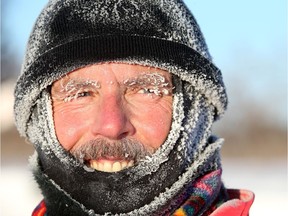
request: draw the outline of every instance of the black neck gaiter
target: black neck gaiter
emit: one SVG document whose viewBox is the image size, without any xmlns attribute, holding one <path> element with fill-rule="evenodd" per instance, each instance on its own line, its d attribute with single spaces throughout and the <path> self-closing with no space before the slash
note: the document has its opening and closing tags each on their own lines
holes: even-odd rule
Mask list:
<svg viewBox="0 0 288 216">
<path fill-rule="evenodd" d="M 48 215 L 94 215 L 164 215 L 168 212 L 173 212 L 180 207 L 182 202 L 181 195 L 186 190 L 186 186 L 192 183 L 201 176 L 212 171 L 220 168 L 218 157 L 218 153 L 221 143 L 219 140 L 215 143 L 210 143 L 209 147 L 213 146 L 212 148 L 203 152 L 203 154 L 210 152 L 207 159 L 199 162 L 198 166 L 192 166 L 185 172 L 181 175 L 178 170 L 175 170 L 176 166 L 169 166 L 168 161 L 160 166 L 159 170 L 136 181 L 133 181 L 133 173 L 127 169 L 117 173 L 107 173 L 96 171 L 92 172 L 88 172 L 78 167 L 73 170 L 66 170 L 56 156 L 50 155 L 49 159 L 45 156 L 36 154 L 36 165 L 34 168 L 34 175 L 44 196 Z M 164 194 L 171 190 L 177 190 L 176 194 L 168 199 Z M 164 199 L 164 202 L 159 202 L 151 208 L 148 204 L 157 202 L 157 199 Z M 174 182 L 178 176 L 180 180 Z M 202 170 L 198 174 L 196 170 Z"/>
</svg>

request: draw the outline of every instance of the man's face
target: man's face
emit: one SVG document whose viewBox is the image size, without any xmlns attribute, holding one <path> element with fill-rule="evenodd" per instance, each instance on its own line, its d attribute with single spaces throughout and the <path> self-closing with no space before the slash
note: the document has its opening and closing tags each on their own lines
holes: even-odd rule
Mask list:
<svg viewBox="0 0 288 216">
<path fill-rule="evenodd" d="M 116 63 L 107 63 L 103 64 L 98 64 L 75 70 L 53 84 L 51 92 L 53 103 L 53 107 L 54 121 L 57 137 L 62 146 L 89 166 L 97 170 L 107 172 L 112 172 L 119 171 L 135 164 L 142 158 L 152 153 L 163 144 L 170 130 L 172 118 L 172 86 L 171 75 L 166 71 L 154 68 L 137 65 L 133 65 Z"/>
</svg>

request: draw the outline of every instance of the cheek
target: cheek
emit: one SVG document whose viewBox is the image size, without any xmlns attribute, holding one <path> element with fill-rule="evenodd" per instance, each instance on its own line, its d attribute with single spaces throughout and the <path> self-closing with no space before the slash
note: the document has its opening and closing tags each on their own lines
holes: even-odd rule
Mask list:
<svg viewBox="0 0 288 216">
<path fill-rule="evenodd" d="M 151 116 L 151 120 L 152 122 L 150 124 L 151 126 L 148 125 L 149 134 L 151 134 L 152 140 L 151 139 L 154 148 L 159 148 L 163 143 L 166 139 L 170 130 L 171 124 L 171 115 L 173 114 L 166 113 L 164 114 L 156 113 L 152 115 Z"/>
<path fill-rule="evenodd" d="M 156 149 L 160 147 L 163 144 L 167 137 L 169 133 L 171 125 L 172 119 L 172 109 L 162 109 L 162 107 L 157 107 L 159 108 L 153 109 L 148 112 L 140 112 L 143 113 L 138 115 L 139 117 L 137 121 L 138 128 L 137 130 L 139 134 L 142 139 L 143 144 L 148 145 Z"/>
<path fill-rule="evenodd" d="M 76 115 L 72 113 L 60 112 L 55 112 L 54 115 L 54 121 L 56 133 L 57 138 L 60 143 L 66 150 L 70 150 L 77 142 L 81 137 L 83 133 L 84 130 L 85 132 L 85 124 L 83 124 L 83 119 L 81 115 L 81 114 Z"/>
</svg>

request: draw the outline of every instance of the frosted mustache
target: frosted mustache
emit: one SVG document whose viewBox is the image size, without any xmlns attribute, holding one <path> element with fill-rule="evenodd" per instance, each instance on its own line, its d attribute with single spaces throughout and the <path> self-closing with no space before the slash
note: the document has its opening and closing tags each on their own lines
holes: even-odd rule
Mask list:
<svg viewBox="0 0 288 216">
<path fill-rule="evenodd" d="M 84 162 L 88 160 L 94 160 L 106 158 L 110 158 L 112 157 L 118 159 L 132 160 L 136 163 L 147 156 L 151 156 L 155 149 L 146 147 L 141 143 L 134 139 L 124 138 L 120 140 L 114 141 L 108 141 L 107 139 L 99 138 L 97 139 L 91 140 L 83 144 L 76 148 L 71 150 L 71 154 L 80 161 Z"/>
</svg>

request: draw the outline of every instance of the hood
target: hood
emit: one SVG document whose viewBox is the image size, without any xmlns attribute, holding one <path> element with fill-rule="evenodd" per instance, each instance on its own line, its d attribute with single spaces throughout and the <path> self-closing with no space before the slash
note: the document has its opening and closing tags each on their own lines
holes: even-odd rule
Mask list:
<svg viewBox="0 0 288 216">
<path fill-rule="evenodd" d="M 38 163 L 33 167 L 41 170 L 51 181 L 53 185 L 65 194 L 85 211 L 101 215 L 106 213 L 136 215 L 146 215 L 150 212 L 158 212 L 162 209 L 170 206 L 169 201 L 183 190 L 187 184 L 203 174 L 221 167 L 218 151 L 223 141 L 211 136 L 211 129 L 213 122 L 223 114 L 227 105 L 227 97 L 220 70 L 213 64 L 204 39 L 199 27 L 193 16 L 181 0 L 146 0 L 107 0 L 92 1 L 72 0 L 51 0 L 39 15 L 29 40 L 22 70 L 15 89 L 15 103 L 14 108 L 16 124 L 20 133 L 33 143 L 37 152 Z M 118 62 L 155 67 L 169 71 L 172 75 L 175 88 L 173 94 L 173 112 L 171 129 L 165 142 L 151 157 L 147 158 L 134 167 L 117 173 L 103 173 L 91 170 L 63 149 L 56 136 L 53 118 L 53 113 L 49 87 L 53 82 L 72 70 L 100 62 Z M 45 185 L 40 188 L 45 192 Z"/>
</svg>

